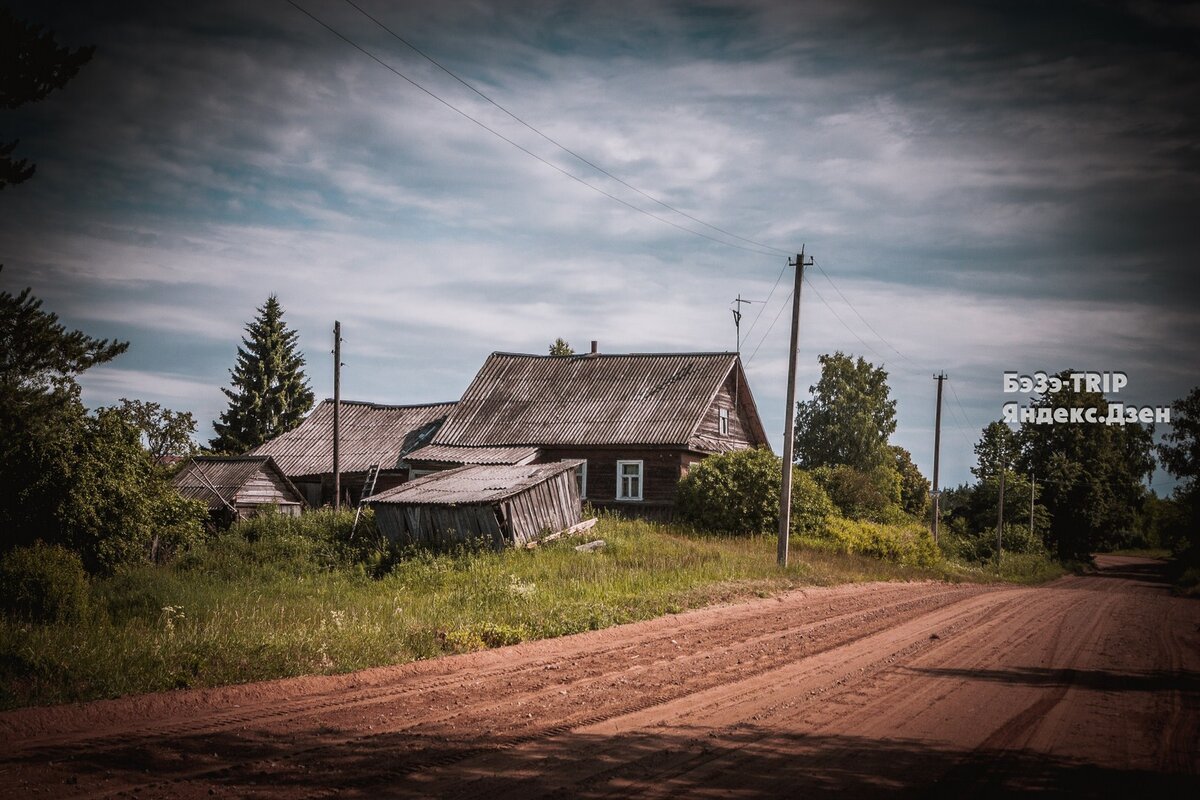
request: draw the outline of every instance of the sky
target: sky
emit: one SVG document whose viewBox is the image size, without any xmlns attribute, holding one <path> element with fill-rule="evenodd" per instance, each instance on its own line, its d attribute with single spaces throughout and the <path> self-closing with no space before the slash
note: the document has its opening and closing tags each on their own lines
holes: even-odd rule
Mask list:
<svg viewBox="0 0 1200 800">
<path fill-rule="evenodd" d="M 801 296 L 798 398 L 819 380 L 818 355 L 841 350 L 885 367 L 897 406 L 896 442 L 932 473 L 936 372 L 946 372 L 941 458 L 943 486 L 969 480 L 980 429 L 1025 395 L 1003 393 L 1004 372 L 1124 371 L 1129 385 L 1109 399 L 1139 406 L 1165 406 L 1200 383 L 1200 284 L 1196 276 L 1200 190 L 1200 4 L 1143 2 L 931 3 L 827 2 L 403 2 L 311 0 L 185 4 L 119 1 L 104 3 L 14 3 L 16 16 L 49 26 L 64 45 L 96 45 L 96 55 L 64 89 L 35 104 L 0 112 L 0 137 L 38 165 L 34 179 L 0 193 L 0 290 L 32 289 L 70 328 L 131 342 L 126 355 L 82 375 L 85 402 L 93 408 L 132 396 L 195 414 L 201 443 L 211 437 L 244 328 L 269 295 L 276 293 L 299 340 L 315 395 L 332 397 L 332 324 L 343 323 L 342 398 L 388 403 L 454 401 L 492 351 L 542 353 L 560 336 L 582 352 L 596 339 L 602 353 L 724 351 L 737 347 L 731 301 L 743 297 L 742 350 L 752 391 L 777 453 L 783 442 L 792 271 L 786 253 L 812 255 Z M 1174 482 L 1159 470 L 1151 483 L 1162 492 Z"/>
</svg>

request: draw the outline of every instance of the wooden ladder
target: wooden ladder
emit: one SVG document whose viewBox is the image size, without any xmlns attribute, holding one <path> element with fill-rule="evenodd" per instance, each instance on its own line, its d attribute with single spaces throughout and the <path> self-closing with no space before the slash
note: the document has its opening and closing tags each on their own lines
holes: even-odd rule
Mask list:
<svg viewBox="0 0 1200 800">
<path fill-rule="evenodd" d="M 366 475 L 357 507 L 354 522 L 352 526 L 352 530 L 349 538 L 352 540 L 367 500 L 374 492 L 381 466 L 380 464 L 374 464 L 369 467 Z"/>
</svg>

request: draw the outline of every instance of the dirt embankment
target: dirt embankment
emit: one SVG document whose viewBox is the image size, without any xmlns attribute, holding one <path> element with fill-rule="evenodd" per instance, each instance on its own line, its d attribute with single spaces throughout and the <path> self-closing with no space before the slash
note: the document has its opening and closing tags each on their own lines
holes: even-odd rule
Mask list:
<svg viewBox="0 0 1200 800">
<path fill-rule="evenodd" d="M 470 797 L 795 796 L 814 792 L 988 794 L 1031 788 L 1076 796 L 1200 790 L 1200 602 L 1170 597 L 1157 562 L 1108 556 L 1095 576 L 1066 578 L 1041 588 L 1002 588 L 937 584 L 875 584 L 800 591 L 779 598 L 714 608 L 567 638 L 336 677 L 308 678 L 0 714 L 0 781 L 9 796 L 263 797 L 430 796 Z"/>
</svg>

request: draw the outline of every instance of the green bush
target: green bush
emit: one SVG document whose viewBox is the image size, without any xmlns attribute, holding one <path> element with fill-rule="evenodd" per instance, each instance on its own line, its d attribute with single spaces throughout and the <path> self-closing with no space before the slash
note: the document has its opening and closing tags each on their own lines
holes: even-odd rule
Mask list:
<svg viewBox="0 0 1200 800">
<path fill-rule="evenodd" d="M 971 532 L 965 520 L 955 519 L 944 532 L 940 544 L 946 554 L 967 562 L 981 563 L 994 560 L 996 553 L 996 533 L 994 527 Z M 1017 553 L 1043 557 L 1049 555 L 1039 535 L 1032 533 L 1027 525 L 1005 524 L 1002 536 L 1003 553 Z"/>
<path fill-rule="evenodd" d="M 681 521 L 703 530 L 730 533 L 764 533 L 777 530 L 782 460 L 766 449 L 736 451 L 711 456 L 691 469 L 678 485 L 675 512 Z M 835 509 L 825 493 L 806 472 L 794 467 L 791 524 L 791 533 L 805 535 L 817 533 L 823 527 L 826 517 Z"/>
<path fill-rule="evenodd" d="M 14 548 L 0 560 L 0 600 L 5 610 L 16 615 L 38 621 L 65 621 L 79 618 L 87 610 L 89 595 L 88 578 L 80 557 L 75 553 L 59 545 L 48 545 L 39 541 L 31 545 Z"/>
<path fill-rule="evenodd" d="M 870 470 L 862 470 L 843 465 L 813 469 L 813 477 L 824 490 L 841 515 L 851 519 L 871 520 L 877 522 L 901 524 L 908 520 L 901 506 L 901 474 L 889 463 Z"/>
<path fill-rule="evenodd" d="M 828 527 L 828 537 L 846 551 L 875 557 L 909 566 L 932 566 L 939 561 L 940 555 L 933 541 L 929 530 L 915 523 L 895 524 L 878 523 L 867 520 L 853 520 L 836 517 L 830 520 Z"/>
</svg>

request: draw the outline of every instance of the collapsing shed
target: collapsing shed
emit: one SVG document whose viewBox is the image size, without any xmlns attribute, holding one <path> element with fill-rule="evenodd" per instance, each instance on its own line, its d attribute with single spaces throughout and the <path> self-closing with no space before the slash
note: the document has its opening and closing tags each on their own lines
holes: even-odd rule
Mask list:
<svg viewBox="0 0 1200 800">
<path fill-rule="evenodd" d="M 296 487 L 283 473 L 272 457 L 265 456 L 195 456 L 171 481 L 182 496 L 206 503 L 214 522 L 221 528 L 235 520 L 252 516 L 264 507 L 273 507 L 285 515 L 298 516 L 304 505 L 303 497 Z"/>
<path fill-rule="evenodd" d="M 576 472 L 582 462 L 574 460 L 538 465 L 465 466 L 428 475 L 370 498 L 379 531 L 395 543 L 442 546 L 483 538 L 491 541 L 497 549 L 507 546 L 526 546 L 546 537 L 564 532 L 580 523 L 581 509 Z"/>
</svg>

